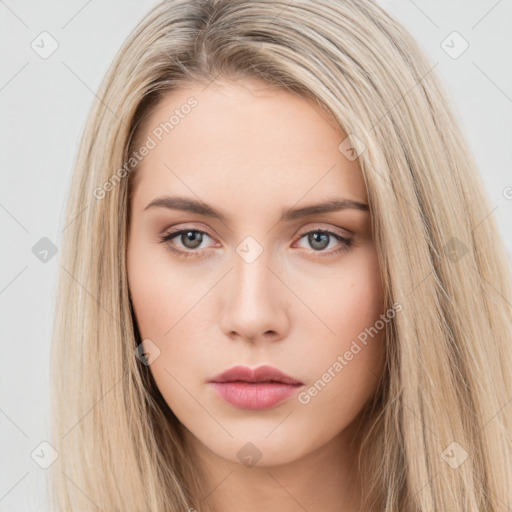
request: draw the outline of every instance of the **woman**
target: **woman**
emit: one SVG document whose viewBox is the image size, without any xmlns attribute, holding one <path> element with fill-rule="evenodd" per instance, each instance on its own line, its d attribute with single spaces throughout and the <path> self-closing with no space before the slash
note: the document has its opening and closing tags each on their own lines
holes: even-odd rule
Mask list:
<svg viewBox="0 0 512 512">
<path fill-rule="evenodd" d="M 75 221 L 65 231 L 53 350 L 54 400 L 54 443 L 60 455 L 53 470 L 53 498 L 56 510 L 223 510 L 456 511 L 506 510 L 512 503 L 511 397 L 511 280 L 505 252 L 475 162 L 454 118 L 433 66 L 404 28 L 372 1 L 282 1 L 172 0 L 157 5 L 135 29 L 115 59 L 101 87 L 81 143 L 66 215 Z"/>
</svg>

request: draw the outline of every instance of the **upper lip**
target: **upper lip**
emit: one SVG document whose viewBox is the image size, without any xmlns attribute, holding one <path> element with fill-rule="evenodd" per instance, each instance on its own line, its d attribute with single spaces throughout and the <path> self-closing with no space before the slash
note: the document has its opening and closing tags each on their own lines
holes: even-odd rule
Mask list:
<svg viewBox="0 0 512 512">
<path fill-rule="evenodd" d="M 277 382 L 295 385 L 301 384 L 303 383 L 286 374 L 280 370 L 274 367 L 265 365 L 252 369 L 246 366 L 235 366 L 217 375 L 211 379 L 211 382 L 217 382 L 217 383 L 238 381 L 249 382 Z"/>
</svg>

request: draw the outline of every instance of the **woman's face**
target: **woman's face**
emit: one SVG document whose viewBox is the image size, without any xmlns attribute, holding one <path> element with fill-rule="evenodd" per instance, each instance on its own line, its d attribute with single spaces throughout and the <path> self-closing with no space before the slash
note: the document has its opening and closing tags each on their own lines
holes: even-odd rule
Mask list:
<svg viewBox="0 0 512 512">
<path fill-rule="evenodd" d="M 217 82 L 207 87 L 195 85 L 166 96 L 148 119 L 139 154 L 143 155 L 131 200 L 131 217 L 127 262 L 131 299 L 152 375 L 166 402 L 183 425 L 190 442 L 204 453 L 240 464 L 278 465 L 299 459 L 346 436 L 350 426 L 376 388 L 383 364 L 383 292 L 368 210 L 354 205 L 367 203 L 366 189 L 357 161 L 349 158 L 338 148 L 346 136 L 316 105 L 292 93 L 272 90 L 259 81 Z M 292 377 L 298 384 L 249 382 L 251 369 L 267 364 Z M 250 368 L 245 374 L 231 376 L 240 382 L 212 383 L 219 374 L 237 365 Z M 324 205 L 329 201 L 347 201 L 346 207 L 322 212 L 312 205 Z M 277 377 L 262 373 L 260 381 Z"/>
</svg>

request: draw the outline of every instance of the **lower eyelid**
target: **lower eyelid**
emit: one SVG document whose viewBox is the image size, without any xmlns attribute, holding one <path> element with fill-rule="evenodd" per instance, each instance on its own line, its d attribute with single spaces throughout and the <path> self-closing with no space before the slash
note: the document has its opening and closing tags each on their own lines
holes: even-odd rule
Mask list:
<svg viewBox="0 0 512 512">
<path fill-rule="evenodd" d="M 354 243 L 353 238 L 347 238 L 332 232 L 324 230 L 313 230 L 303 234 L 298 238 L 297 242 L 301 240 L 305 236 L 312 232 L 320 232 L 326 234 L 335 239 L 338 243 L 335 247 L 328 250 L 323 249 L 323 250 L 306 249 L 307 253 L 311 255 L 312 254 L 319 257 L 325 257 L 334 256 L 342 253 L 347 251 L 353 247 Z"/>
</svg>

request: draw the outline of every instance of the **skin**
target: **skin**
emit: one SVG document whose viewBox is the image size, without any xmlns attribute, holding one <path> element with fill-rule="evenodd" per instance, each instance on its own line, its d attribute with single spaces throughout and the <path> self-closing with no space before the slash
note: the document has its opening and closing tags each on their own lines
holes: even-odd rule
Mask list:
<svg viewBox="0 0 512 512">
<path fill-rule="evenodd" d="M 349 348 L 358 335 L 376 322 L 383 311 L 383 292 L 369 211 L 350 209 L 279 222 L 282 209 L 320 203 L 333 196 L 367 203 L 367 194 L 358 162 L 350 160 L 337 148 L 347 135 L 314 102 L 254 80 L 224 81 L 205 86 L 193 84 L 165 96 L 148 120 L 141 141 L 193 95 L 199 103 L 139 164 L 130 203 L 130 227 L 127 259 L 130 294 L 141 338 L 150 340 L 161 352 L 148 366 L 164 399 L 183 425 L 188 447 L 211 492 L 201 504 L 202 510 L 274 511 L 289 512 L 302 510 L 353 511 L 359 503 L 360 485 L 356 482 L 357 446 L 349 444 L 357 431 L 356 419 L 374 392 L 383 368 L 383 329 L 376 335 L 306 404 L 298 401 L 298 392 L 308 390 Z M 223 370 L 239 364 L 248 366 L 273 365 L 305 384 L 296 394 L 269 410 L 240 410 L 221 399 L 208 381 Z M 155 197 L 177 195 L 206 202 L 226 215 L 225 221 L 163 207 L 145 208 Z M 247 235 L 253 237 L 264 251 L 250 264 L 236 250 Z M 354 241 L 352 246 L 338 254 L 333 253 L 344 244 L 331 235 L 316 242 L 305 234 L 322 228 Z M 160 238 L 174 229 L 201 230 L 209 233 L 196 240 L 179 235 L 164 244 Z M 261 454 L 255 465 L 249 466 L 236 454 L 250 441 Z M 168 246 L 197 255 L 185 258 L 171 252 Z"/>
</svg>

